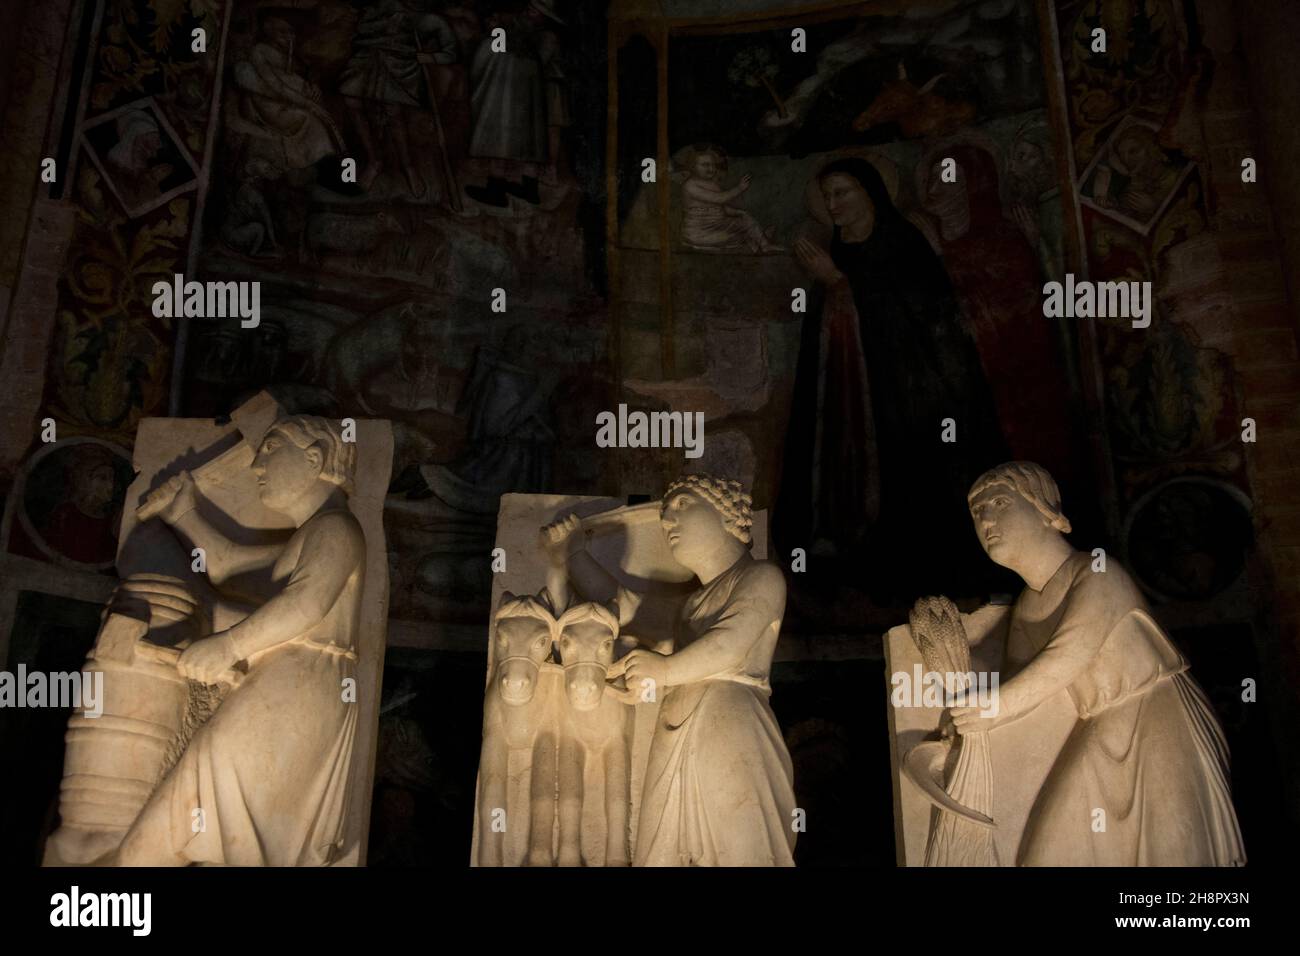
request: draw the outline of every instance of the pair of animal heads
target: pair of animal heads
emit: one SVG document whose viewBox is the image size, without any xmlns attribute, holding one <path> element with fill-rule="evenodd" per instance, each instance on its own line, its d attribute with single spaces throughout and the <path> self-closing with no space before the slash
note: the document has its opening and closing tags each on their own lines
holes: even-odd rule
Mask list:
<svg viewBox="0 0 1300 956">
<path fill-rule="evenodd" d="M 557 616 L 548 592 L 544 589 L 536 596 L 517 596 L 509 592 L 503 594 L 496 613 L 496 668 L 494 676 L 502 699 L 509 705 L 527 704 L 535 693 L 541 665 L 549 659 L 563 665 L 566 697 L 575 710 L 589 711 L 599 706 L 604 692 L 607 672 L 614 658 L 619 638 L 619 624 L 616 607 L 593 603 L 576 604 Z"/>
</svg>

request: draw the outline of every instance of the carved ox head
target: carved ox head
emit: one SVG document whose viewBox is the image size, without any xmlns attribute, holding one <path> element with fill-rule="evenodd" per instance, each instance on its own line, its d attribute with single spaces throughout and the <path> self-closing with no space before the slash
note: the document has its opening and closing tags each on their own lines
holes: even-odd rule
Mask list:
<svg viewBox="0 0 1300 956">
<path fill-rule="evenodd" d="M 506 591 L 502 597 L 496 613 L 495 681 L 502 699 L 509 705 L 522 705 L 531 701 L 536 690 L 541 665 L 550 654 L 556 620 L 545 597 L 516 596 Z"/>
<path fill-rule="evenodd" d="M 565 692 L 570 705 L 576 710 L 589 711 L 599 706 L 605 688 L 607 671 L 613 660 L 615 643 L 619 635 L 619 623 L 616 615 L 600 604 L 588 603 L 573 606 L 558 621 L 558 645 L 565 676 Z"/>
</svg>

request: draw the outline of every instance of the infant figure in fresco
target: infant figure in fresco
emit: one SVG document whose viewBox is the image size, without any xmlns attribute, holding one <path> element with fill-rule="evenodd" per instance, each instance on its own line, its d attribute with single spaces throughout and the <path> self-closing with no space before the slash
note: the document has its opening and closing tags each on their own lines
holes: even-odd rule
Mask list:
<svg viewBox="0 0 1300 956">
<path fill-rule="evenodd" d="M 748 174 L 744 175 L 737 186 L 724 191 L 719 182 L 727 166 L 725 153 L 719 147 L 704 145 L 695 148 L 687 177 L 682 186 L 684 201 L 683 242 L 687 247 L 701 251 L 714 252 L 766 253 L 784 251 L 782 247 L 771 242 L 775 227 L 763 228 L 755 217 L 729 204 L 749 189 L 753 178 Z"/>
</svg>

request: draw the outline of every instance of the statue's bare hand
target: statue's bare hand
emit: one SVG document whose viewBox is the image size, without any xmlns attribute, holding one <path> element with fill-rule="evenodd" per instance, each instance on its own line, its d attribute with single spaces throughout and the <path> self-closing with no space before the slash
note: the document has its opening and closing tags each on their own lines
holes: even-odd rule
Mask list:
<svg viewBox="0 0 1300 956">
<path fill-rule="evenodd" d="M 655 695 L 663 692 L 667 683 L 668 657 L 647 649 L 639 648 L 631 651 L 622 658 L 612 664 L 607 672 L 607 681 L 623 677 L 628 690 L 635 694 L 651 691 L 638 699 L 648 702 L 656 699 Z"/>
<path fill-rule="evenodd" d="M 993 725 L 993 714 L 978 706 L 948 708 L 945 712 L 955 732 L 960 735 L 985 732 L 991 729 Z M 945 725 L 941 719 L 941 728 Z"/>
<path fill-rule="evenodd" d="M 218 634 L 195 643 L 181 654 L 178 664 L 178 668 L 182 676 L 206 684 L 215 684 L 231 675 L 227 674 L 238 660 L 238 654 L 228 635 Z"/>
<path fill-rule="evenodd" d="M 575 514 L 571 514 L 541 528 L 541 534 L 543 545 L 553 565 L 563 568 L 575 543 L 582 540 L 577 534 L 582 530 L 582 519 Z"/>
<path fill-rule="evenodd" d="M 198 493 L 194 480 L 188 471 L 184 471 L 170 478 L 147 496 L 144 502 L 137 510 L 137 517 L 142 521 L 155 517 L 159 517 L 168 524 L 173 524 L 181 517 L 198 506 Z"/>
<path fill-rule="evenodd" d="M 641 702 L 641 692 L 627 685 L 623 677 L 605 683 L 605 694 L 626 705 L 633 706 Z"/>
</svg>

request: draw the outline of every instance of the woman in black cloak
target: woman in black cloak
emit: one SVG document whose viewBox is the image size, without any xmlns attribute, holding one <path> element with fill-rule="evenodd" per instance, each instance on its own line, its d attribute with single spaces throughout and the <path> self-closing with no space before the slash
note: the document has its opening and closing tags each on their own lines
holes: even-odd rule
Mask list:
<svg viewBox="0 0 1300 956">
<path fill-rule="evenodd" d="M 835 231 L 829 253 L 806 239 L 795 244 L 798 259 L 826 289 L 823 306 L 803 327 L 782 480 L 774 516 L 776 541 L 784 551 L 803 546 L 811 555 L 836 558 L 837 580 L 854 579 L 881 604 L 907 603 L 921 594 L 981 595 L 996 584 L 970 531 L 965 495 L 973 479 L 1004 458 L 1006 450 L 974 340 L 962 323 L 957 299 L 941 262 L 919 230 L 898 213 L 876 168 L 864 158 L 843 158 L 823 166 L 817 180 Z M 955 441 L 944 442 L 945 418 L 955 422 Z"/>
</svg>

